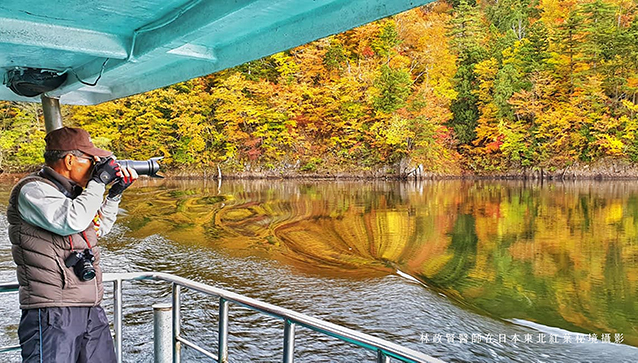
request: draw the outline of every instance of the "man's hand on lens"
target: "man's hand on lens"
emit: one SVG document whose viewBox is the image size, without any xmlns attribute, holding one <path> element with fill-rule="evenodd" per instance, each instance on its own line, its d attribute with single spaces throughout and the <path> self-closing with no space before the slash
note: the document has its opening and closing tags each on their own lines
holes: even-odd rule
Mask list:
<svg viewBox="0 0 638 363">
<path fill-rule="evenodd" d="M 108 198 L 115 198 L 121 195 L 134 181 L 138 179 L 138 175 L 136 171 L 131 168 L 127 167 L 121 169 L 123 176 L 116 181 L 111 187 L 108 193 Z"/>
<path fill-rule="evenodd" d="M 107 158 L 109 159 L 104 159 L 96 163 L 94 169 L 91 179 L 99 183 L 107 185 L 116 179 L 122 177 L 122 173 L 120 167 L 117 163 L 114 158 Z"/>
</svg>

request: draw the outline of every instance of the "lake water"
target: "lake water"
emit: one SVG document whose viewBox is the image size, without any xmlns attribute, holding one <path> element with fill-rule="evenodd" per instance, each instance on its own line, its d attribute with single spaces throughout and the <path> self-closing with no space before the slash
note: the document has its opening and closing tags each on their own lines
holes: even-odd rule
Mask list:
<svg viewBox="0 0 638 363">
<path fill-rule="evenodd" d="M 352 182 L 227 181 L 222 183 L 199 181 L 144 180 L 137 183 L 124 197 L 121 214 L 113 232 L 102 240 L 104 271 L 163 271 L 203 282 L 371 334 L 451 362 L 638 362 L 638 182 L 595 182 L 535 183 L 480 181 L 443 181 L 418 183 Z M 231 305 L 229 349 L 231 362 L 282 361 L 283 322 Z M 170 300 L 169 286 L 150 282 L 124 283 L 124 328 L 125 362 L 152 362 L 152 304 Z M 345 362 L 374 361 L 374 355 L 356 347 L 297 328 L 296 362 Z M 188 338 L 216 351 L 217 300 L 187 291 L 184 298 L 183 329 Z M 14 281 L 15 275 L 6 228 L 6 205 L 11 183 L 0 183 L 0 281 Z M 16 293 L 0 295 L 0 346 L 16 343 L 19 317 Z M 192 349 L 184 348 L 185 362 L 209 361 Z M 103 305 L 112 312 L 110 286 Z M 0 360 L 19 361 L 17 354 L 8 354 Z"/>
</svg>

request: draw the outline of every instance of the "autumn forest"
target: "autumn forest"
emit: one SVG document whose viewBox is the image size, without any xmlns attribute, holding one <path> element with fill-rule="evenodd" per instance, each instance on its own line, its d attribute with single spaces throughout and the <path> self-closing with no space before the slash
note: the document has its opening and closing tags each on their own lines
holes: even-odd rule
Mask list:
<svg viewBox="0 0 638 363">
<path fill-rule="evenodd" d="M 143 159 L 162 155 L 168 168 L 196 173 L 219 169 L 226 173 L 332 173 L 406 175 L 416 172 L 442 175 L 475 174 L 499 174 L 556 170 L 608 160 L 621 161 L 632 165 L 638 161 L 638 4 L 632 0 L 492 0 L 479 2 L 451 0 L 438 2 L 208 76 L 96 106 L 64 107 L 65 124 L 87 128 L 97 145 L 112 149 L 119 158 Z M 11 172 L 27 171 L 42 163 L 44 127 L 39 104 L 2 102 L 0 106 L 0 171 Z"/>
</svg>

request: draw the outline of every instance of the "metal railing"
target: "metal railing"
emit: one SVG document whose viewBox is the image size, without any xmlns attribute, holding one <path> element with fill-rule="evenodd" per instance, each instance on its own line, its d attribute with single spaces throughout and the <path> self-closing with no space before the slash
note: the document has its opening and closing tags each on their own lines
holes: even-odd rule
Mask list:
<svg viewBox="0 0 638 363">
<path fill-rule="evenodd" d="M 115 345 L 118 363 L 122 363 L 122 282 L 136 280 L 154 280 L 172 283 L 172 362 L 181 363 L 181 351 L 182 345 L 190 347 L 220 363 L 228 362 L 228 323 L 229 302 L 284 320 L 283 363 L 290 363 L 294 361 L 295 338 L 295 326 L 301 326 L 328 336 L 334 337 L 357 346 L 376 352 L 377 362 L 389 363 L 392 358 L 402 362 L 415 362 L 442 363 L 442 361 L 419 352 L 379 338 L 277 306 L 218 288 L 167 273 L 152 272 L 126 273 L 104 274 L 104 282 L 114 282 L 114 331 Z M 216 354 L 207 350 L 188 340 L 181 335 L 181 287 L 219 298 L 218 350 Z M 18 291 L 17 283 L 0 284 L 0 293 Z M 0 347 L 0 353 L 19 349 L 19 346 Z"/>
</svg>

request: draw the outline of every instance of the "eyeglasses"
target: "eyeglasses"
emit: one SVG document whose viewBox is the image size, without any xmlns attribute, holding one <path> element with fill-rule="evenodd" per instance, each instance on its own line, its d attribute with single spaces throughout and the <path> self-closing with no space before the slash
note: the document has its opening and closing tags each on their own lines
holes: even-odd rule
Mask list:
<svg viewBox="0 0 638 363">
<path fill-rule="evenodd" d="M 94 158 L 93 157 L 79 156 L 75 156 L 76 158 L 81 159 L 88 160 L 92 163 L 94 162 Z"/>
</svg>

